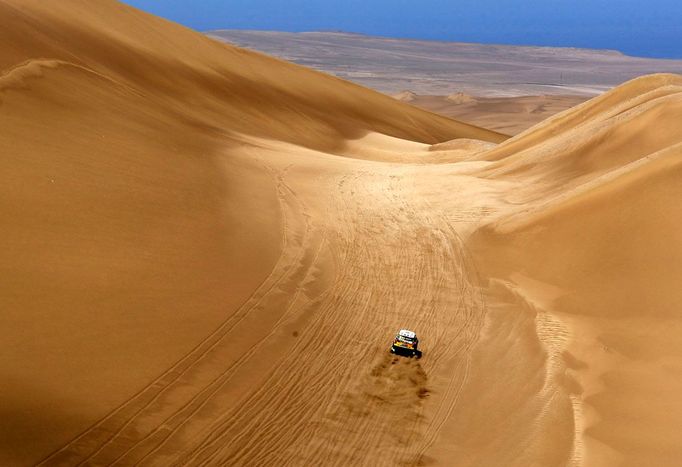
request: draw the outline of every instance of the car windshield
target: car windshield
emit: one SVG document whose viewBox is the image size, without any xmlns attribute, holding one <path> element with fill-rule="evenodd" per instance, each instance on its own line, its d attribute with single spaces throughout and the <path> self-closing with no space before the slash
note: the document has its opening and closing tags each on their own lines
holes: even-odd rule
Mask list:
<svg viewBox="0 0 682 467">
<path fill-rule="evenodd" d="M 396 336 L 396 341 L 399 341 L 404 343 L 413 344 L 415 343 L 415 339 L 413 339 L 401 336 Z"/>
</svg>

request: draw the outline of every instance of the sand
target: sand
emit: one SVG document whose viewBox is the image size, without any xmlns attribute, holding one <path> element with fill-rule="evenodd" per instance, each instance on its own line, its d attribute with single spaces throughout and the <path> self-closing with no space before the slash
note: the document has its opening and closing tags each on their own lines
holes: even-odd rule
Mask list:
<svg viewBox="0 0 682 467">
<path fill-rule="evenodd" d="M 340 79 L 225 44 L 110 0 L 68 0 L 48 5 L 37 0 L 0 1 L 0 125 L 2 216 L 0 366 L 0 465 L 475 465 L 675 465 L 680 456 L 679 421 L 682 358 L 679 279 L 681 272 L 680 211 L 682 76 L 657 75 L 641 78 L 533 126 L 510 139 L 503 134 L 440 116 Z M 387 350 L 394 333 L 405 326 L 418 332 L 424 356 L 420 361 L 391 356 Z"/>
<path fill-rule="evenodd" d="M 424 109 L 480 127 L 490 129 L 505 134 L 514 136 L 559 113 L 572 108 L 586 101 L 589 97 L 574 95 L 547 95 L 508 97 L 476 97 L 463 93 L 458 93 L 446 96 L 417 95 L 413 93 L 408 103 Z"/>
<path fill-rule="evenodd" d="M 414 101 L 417 96 L 415 93 L 407 90 L 406 90 L 404 91 L 403 91 L 393 95 L 392 97 L 400 101 L 406 102 L 410 102 Z"/>
</svg>

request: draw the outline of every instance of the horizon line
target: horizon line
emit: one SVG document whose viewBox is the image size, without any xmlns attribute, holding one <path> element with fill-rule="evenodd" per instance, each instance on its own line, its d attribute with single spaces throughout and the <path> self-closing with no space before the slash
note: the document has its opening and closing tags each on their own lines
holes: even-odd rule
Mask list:
<svg viewBox="0 0 682 467">
<path fill-rule="evenodd" d="M 682 61 L 682 56 L 676 57 L 665 57 L 638 55 L 630 54 L 622 50 L 614 48 L 587 47 L 564 45 L 548 45 L 521 43 L 481 42 L 474 42 L 406 36 L 402 37 L 381 35 L 337 29 L 302 30 L 296 31 L 277 29 L 230 28 L 221 28 L 198 31 L 204 34 L 208 34 L 221 31 L 238 31 L 272 33 L 303 34 L 319 33 L 334 34 L 342 34 L 360 36 L 369 38 L 423 42 L 468 45 L 496 46 L 505 47 L 557 49 L 584 50 L 614 53 L 626 57 L 649 60 Z"/>
</svg>

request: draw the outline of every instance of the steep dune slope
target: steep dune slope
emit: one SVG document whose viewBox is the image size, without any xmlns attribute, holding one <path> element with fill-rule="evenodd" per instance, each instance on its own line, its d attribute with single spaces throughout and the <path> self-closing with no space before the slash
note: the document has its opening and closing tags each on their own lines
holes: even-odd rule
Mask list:
<svg viewBox="0 0 682 467">
<path fill-rule="evenodd" d="M 486 160 L 495 160 L 479 173 L 483 176 L 511 180 L 525 179 L 534 181 L 528 190 L 520 190 L 517 200 L 527 201 L 551 195 L 566 196 L 572 189 L 601 177 L 607 177 L 631 164 L 639 164 L 642 158 L 682 142 L 682 133 L 679 126 L 679 116 L 682 112 L 682 79 L 675 75 L 653 75 L 635 80 L 602 96 L 550 119 L 525 133 L 477 157 Z"/>
<path fill-rule="evenodd" d="M 524 151 L 531 150 L 537 145 L 544 145 L 552 139 L 570 139 L 575 131 L 590 131 L 590 127 L 616 119 L 631 112 L 636 112 L 642 104 L 678 94 L 682 85 L 682 78 L 678 75 L 660 74 L 637 78 L 602 95 L 548 119 L 486 154 L 486 160 L 501 160 L 507 158 L 511 155 L 516 155 L 509 160 L 524 159 Z M 672 122 L 664 120 L 663 125 L 672 125 Z M 640 137 L 648 135 L 639 133 Z"/>
<path fill-rule="evenodd" d="M 281 179 L 292 158 L 284 153 L 311 148 L 366 158 L 363 145 L 348 145 L 349 140 L 374 135 L 381 140 L 433 143 L 460 136 L 499 141 L 503 136 L 421 111 L 357 86 L 265 56 L 220 44 L 196 33 L 109 0 L 50 2 L 0 1 L 0 91 L 2 223 L 0 233 L 3 240 L 1 297 L 3 314 L 0 396 L 4 418 L 0 431 L 0 465 L 22 465 L 38 461 L 97 423 L 115 408 L 164 385 L 154 380 L 186 363 L 208 375 L 196 362 L 216 357 L 205 350 L 228 328 L 244 337 L 220 364 L 229 365 L 267 334 L 280 317 L 281 299 L 298 286 L 285 287 L 283 280 L 272 281 L 282 270 L 301 280 L 294 265 L 311 260 L 293 253 L 292 245 L 318 237 L 306 235 L 307 215 Z M 174 398 L 181 405 L 206 386 L 175 377 Z M 295 144 L 288 149 L 252 150 L 283 142 Z M 259 289 L 274 296 L 268 308 L 258 297 Z M 255 381 L 271 368 L 263 364 L 253 372 Z M 237 310 L 256 307 L 245 322 Z M 128 420 L 142 436 L 148 433 Z"/>
<path fill-rule="evenodd" d="M 6 70 L 29 59 L 48 57 L 82 65 L 115 80 L 130 84 L 151 101 L 217 132 L 250 134 L 323 149 L 337 148 L 343 140 L 362 136 L 369 131 L 377 131 L 391 136 L 425 142 L 437 142 L 448 138 L 463 137 L 501 141 L 504 136 L 398 104 L 390 98 L 329 76 L 253 52 L 224 45 L 194 32 L 111 1 L 100 0 L 96 3 L 73 0 L 46 8 L 43 2 L 5 2 L 0 6 L 6 26 L 0 36 L 8 51 L 0 59 L 0 68 Z"/>
<path fill-rule="evenodd" d="M 682 137 L 679 76 L 652 76 L 635 81 L 582 108 L 589 112 L 576 130 L 569 130 L 572 144 L 563 147 L 550 140 L 497 161 L 488 176 L 528 178 L 537 181 L 514 199 L 533 200 L 478 231 L 471 241 L 482 268 L 496 286 L 512 290 L 536 318 L 538 335 L 542 335 L 543 323 L 550 316 L 565 332 L 564 339 L 549 338 L 546 348 L 559 347 L 555 377 L 559 383 L 556 394 L 574 403 L 576 438 L 585 465 L 674 465 L 679 457 L 679 429 L 682 356 L 679 338 L 682 327 L 680 287 L 682 248 L 679 201 L 682 187 Z M 569 113 L 534 131 L 562 131 Z"/>
<path fill-rule="evenodd" d="M 527 261 L 529 265 L 527 272 L 540 281 L 562 284 L 573 293 L 561 304 L 566 311 L 612 317 L 624 317 L 654 313 L 661 317 L 675 317 L 682 303 L 677 281 L 682 272 L 679 268 L 682 249 L 679 240 L 679 199 L 682 171 L 682 145 L 678 144 L 649 157 L 635 168 L 533 212 L 519 214 L 497 224 L 495 231 L 514 239 L 504 246 L 509 255 L 497 260 L 501 264 Z M 551 260 L 534 259 L 529 248 L 541 239 L 543 243 L 542 256 L 547 255 Z"/>
<path fill-rule="evenodd" d="M 34 61 L 14 69 L 2 79 L 0 100 L 2 197 L 3 280 L 0 289 L 4 317 L 1 391 L 4 407 L 13 407 L 2 419 L 2 464 L 13 460 L 3 455 L 24 445 L 21 459 L 34 459 L 51 441 L 40 433 L 76 433 L 94 417 L 121 401 L 120 395 L 131 391 L 183 353 L 220 321 L 226 308 L 237 307 L 271 268 L 279 248 L 277 198 L 269 175 L 253 167 L 215 156 L 215 139 L 147 104 L 137 93 L 106 78 L 73 65 L 54 61 Z M 251 267 L 236 269 L 234 263 L 248 261 Z M 262 184 L 262 190 L 252 194 L 250 184 Z"/>
</svg>

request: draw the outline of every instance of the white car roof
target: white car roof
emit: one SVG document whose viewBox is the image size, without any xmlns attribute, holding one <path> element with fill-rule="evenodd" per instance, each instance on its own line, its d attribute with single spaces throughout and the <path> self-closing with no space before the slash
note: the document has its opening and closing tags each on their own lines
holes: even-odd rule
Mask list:
<svg viewBox="0 0 682 467">
<path fill-rule="evenodd" d="M 416 333 L 412 331 L 404 329 L 403 329 L 399 331 L 399 335 L 406 338 L 413 339 L 416 337 Z"/>
</svg>

